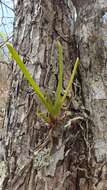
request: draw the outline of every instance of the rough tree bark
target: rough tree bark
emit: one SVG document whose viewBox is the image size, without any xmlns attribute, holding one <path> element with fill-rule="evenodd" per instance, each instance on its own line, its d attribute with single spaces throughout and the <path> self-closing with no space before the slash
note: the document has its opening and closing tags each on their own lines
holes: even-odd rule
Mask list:
<svg viewBox="0 0 107 190">
<path fill-rule="evenodd" d="M 107 110 L 107 66 L 106 59 L 107 55 L 106 50 L 107 50 L 106 31 L 107 22 L 105 17 L 107 9 L 107 2 L 103 0 L 77 0 L 73 1 L 67 0 L 29 0 L 17 0 L 15 3 L 15 13 L 14 38 L 14 45 L 23 58 L 26 65 L 34 78 L 38 83 L 42 89 L 47 90 L 51 93 L 55 91 L 57 84 L 58 69 L 57 66 L 57 58 L 54 43 L 57 38 L 62 42 L 64 54 L 64 77 L 63 88 L 65 88 L 68 79 L 74 62 L 77 56 L 80 56 L 81 62 L 73 87 L 73 91 L 67 97 L 67 104 L 64 112 L 69 113 L 53 131 L 53 145 L 49 142 L 44 145 L 50 129 L 36 115 L 37 105 L 41 106 L 31 88 L 28 84 L 17 66 L 13 64 L 12 82 L 10 88 L 10 96 L 8 102 L 7 110 L 4 127 L 6 128 L 5 141 L 5 147 L 6 151 L 5 160 L 7 164 L 7 173 L 3 185 L 3 190 L 64 190 L 102 190 L 107 189 L 106 160 L 107 159 L 106 150 L 107 141 L 106 140 Z M 53 64 L 52 66 L 50 61 L 52 48 L 54 49 L 53 54 Z M 82 119 L 73 121 L 70 119 L 80 117 Z M 52 68 L 54 64 L 55 74 L 52 73 Z M 67 129 L 63 126 L 69 123 Z M 41 148 L 37 145 L 41 143 Z M 77 11 L 77 20 L 76 18 Z"/>
</svg>

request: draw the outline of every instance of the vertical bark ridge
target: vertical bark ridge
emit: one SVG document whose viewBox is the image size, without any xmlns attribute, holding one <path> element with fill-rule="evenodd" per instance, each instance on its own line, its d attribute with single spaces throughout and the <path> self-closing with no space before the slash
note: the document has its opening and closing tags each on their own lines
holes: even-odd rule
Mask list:
<svg viewBox="0 0 107 190">
<path fill-rule="evenodd" d="M 107 132 L 106 128 L 107 124 L 107 101 L 106 78 L 107 74 L 106 70 L 107 64 L 106 62 L 107 54 L 106 50 L 107 48 L 105 32 L 106 34 L 106 28 L 107 22 L 106 18 L 107 8 L 107 2 L 104 0 L 101 1 L 92 1 L 88 2 L 88 1 L 84 2 L 84 4 L 81 4 L 80 8 L 78 10 L 78 5 L 76 5 L 78 17 L 76 27 L 76 34 L 79 47 L 81 63 L 80 68 L 80 72 L 82 80 L 82 85 L 83 95 L 85 103 L 85 107 L 90 113 L 90 117 L 92 120 L 94 124 L 93 132 L 94 136 L 94 141 L 95 157 L 93 160 L 93 164 L 95 168 L 94 173 L 97 179 L 93 178 L 94 189 L 101 189 L 107 188 L 107 183 L 105 173 L 106 173 L 107 147 L 107 140 L 106 142 Z M 99 179 L 98 174 L 100 170 L 101 174 L 100 176 L 101 182 Z"/>
<path fill-rule="evenodd" d="M 81 99 L 81 87 L 76 77 L 72 92 L 68 96 L 69 108 L 66 110 L 71 112 L 62 122 L 57 124 L 58 126 L 53 131 L 53 147 L 47 143 L 45 145 L 42 149 L 38 150 L 35 147 L 40 143 L 45 143 L 49 130 L 44 122 L 37 118 L 35 111 L 38 105 L 39 109 L 45 110 L 38 101 L 36 96 L 28 85 L 18 67 L 14 63 L 13 70 L 13 79 L 11 89 L 11 101 L 5 123 L 7 130 L 6 143 L 7 145 L 6 160 L 8 164 L 8 175 L 4 182 L 3 189 L 16 190 L 28 190 L 32 189 L 53 190 L 63 190 L 67 189 L 78 190 L 94 190 L 100 188 L 101 184 L 103 189 L 106 178 L 106 162 L 100 164 L 93 158 L 94 134 L 98 137 L 96 123 L 98 123 L 96 117 L 96 109 L 100 110 L 101 101 L 95 100 L 95 95 L 93 95 L 93 90 L 96 91 L 96 89 L 102 85 L 98 83 L 93 87 L 98 75 L 103 78 L 104 84 L 106 81 L 102 74 L 105 70 L 101 70 L 105 63 L 99 55 L 98 59 L 98 53 L 100 50 L 100 42 L 93 35 L 94 31 L 99 35 L 99 29 L 95 22 L 100 20 L 99 2 L 91 1 L 75 1 L 75 2 L 59 0 L 54 1 L 50 0 L 30 1 L 26 0 L 20 1 L 18 0 L 16 4 L 15 32 L 14 39 L 14 45 L 19 52 L 33 77 L 35 79 L 42 89 L 54 93 L 57 83 L 58 72 L 57 63 L 57 54 L 55 49 L 53 52 L 53 62 L 55 70 L 54 76 L 52 78 L 52 66 L 50 62 L 50 57 L 52 46 L 54 50 L 54 41 L 58 38 L 61 42 L 63 46 L 64 56 L 64 76 L 63 89 L 66 85 L 71 72 L 72 66 L 77 55 L 77 44 L 79 47 L 81 61 L 80 72 L 82 83 L 82 88 L 84 96 L 85 108 L 83 106 Z M 78 18 L 75 25 L 75 8 L 76 7 Z M 91 118 L 86 114 L 85 109 L 91 112 Z M 72 121 L 72 117 L 77 119 L 78 115 L 81 118 L 78 123 L 78 120 Z M 95 129 L 93 129 L 93 124 L 92 120 L 94 121 Z M 49 157 L 50 148 L 52 148 L 51 154 Z M 102 112 L 104 112 L 104 102 L 103 104 Z M 91 9 L 94 5 L 95 10 Z M 69 127 L 64 128 L 65 124 Z M 78 41 L 76 45 L 75 39 Z M 104 52 L 102 47 L 101 51 Z M 97 65 L 95 64 L 97 59 Z M 100 176 L 102 180 L 100 182 Z M 106 58 L 106 53 L 104 55 Z M 97 142 L 95 138 L 95 143 Z"/>
<path fill-rule="evenodd" d="M 55 130 L 53 135 L 55 145 L 52 156 L 49 156 L 51 145 L 45 147 L 37 152 L 36 148 L 37 144 L 45 142 L 49 130 L 44 122 L 37 118 L 36 114 L 35 114 L 37 106 L 43 110 L 43 109 L 32 89 L 24 79 L 24 77 L 15 63 L 13 66 L 13 78 L 11 88 L 11 100 L 9 106 L 9 111 L 6 118 L 5 123 L 7 131 L 7 135 L 5 138 L 7 147 L 6 148 L 6 157 L 8 172 L 7 178 L 4 180 L 3 189 L 16 190 L 45 189 L 63 189 L 72 187 L 72 189 L 76 189 L 76 176 L 77 176 L 74 165 L 73 173 L 69 171 L 71 166 L 66 167 L 66 161 L 71 151 L 69 146 L 65 145 L 69 142 L 68 134 L 65 133 L 66 138 L 64 141 L 64 131 L 62 122 Z M 53 62 L 55 69 L 54 80 L 53 80 L 50 61 L 51 48 L 55 49 L 53 45 L 54 41 L 58 38 L 62 43 L 64 55 L 64 76 L 66 81 L 63 85 L 65 89 L 68 78 L 70 75 L 73 63 L 76 58 L 76 47 L 74 39 L 72 38 L 73 34 L 73 20 L 71 24 L 72 10 L 62 1 L 49 1 L 45 0 L 37 1 L 23 1 L 17 1 L 15 8 L 16 18 L 15 16 L 14 37 L 14 46 L 22 57 L 24 62 L 28 68 L 33 77 L 43 90 L 48 89 L 49 93 L 56 89 L 58 71 L 57 64 L 57 59 L 56 50 L 53 51 Z M 65 157 L 65 147 L 69 153 Z"/>
</svg>

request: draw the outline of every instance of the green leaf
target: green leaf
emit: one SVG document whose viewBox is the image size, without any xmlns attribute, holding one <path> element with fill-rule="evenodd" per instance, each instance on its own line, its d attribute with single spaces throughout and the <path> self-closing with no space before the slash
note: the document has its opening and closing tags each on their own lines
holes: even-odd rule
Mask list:
<svg viewBox="0 0 107 190">
<path fill-rule="evenodd" d="M 58 41 L 57 40 L 56 45 L 58 53 L 58 66 L 59 70 L 58 77 L 58 84 L 56 92 L 56 97 L 54 107 L 54 111 L 56 115 L 60 112 L 61 106 L 61 99 L 62 87 L 62 83 L 63 69 L 63 52 L 61 43 Z"/>
<path fill-rule="evenodd" d="M 33 88 L 35 92 L 40 100 L 44 105 L 45 107 L 48 111 L 48 112 L 52 113 L 53 112 L 52 105 L 47 101 L 39 87 L 33 79 L 31 75 L 24 64 L 22 60 L 16 51 L 10 43 L 7 43 L 7 45 L 8 49 L 12 56 L 12 57 L 16 62 L 22 71 L 26 78 L 29 82 L 30 84 Z"/>
<path fill-rule="evenodd" d="M 64 102 L 69 91 L 72 86 L 73 82 L 77 69 L 78 66 L 80 62 L 78 57 L 77 57 L 73 70 L 69 81 L 66 89 L 63 97 L 61 102 L 62 106 Z"/>
<path fill-rule="evenodd" d="M 26 78 L 29 82 L 33 89 L 37 95 L 41 102 L 45 107 L 48 111 L 49 114 L 48 117 L 43 113 L 39 113 L 37 114 L 45 120 L 45 121 L 49 123 L 51 119 L 53 119 L 60 113 L 61 107 L 62 107 L 68 93 L 68 92 L 72 86 L 73 81 L 76 73 L 79 62 L 79 58 L 77 58 L 77 59 L 74 66 L 71 76 L 64 94 L 63 98 L 61 98 L 62 89 L 62 85 L 63 67 L 63 53 L 62 46 L 59 41 L 56 42 L 58 54 L 58 66 L 59 70 L 58 79 L 58 84 L 57 88 L 56 93 L 54 104 L 53 104 L 52 100 L 47 97 L 49 96 L 45 96 L 41 90 L 38 85 L 33 79 L 27 68 L 23 62 L 21 58 L 11 44 L 12 43 L 7 43 L 7 47 L 12 57 L 16 62 L 20 68 Z"/>
<path fill-rule="evenodd" d="M 3 57 L 3 53 L 1 48 L 0 51 L 0 59 L 3 60 L 4 58 Z"/>
<path fill-rule="evenodd" d="M 2 41 L 7 41 L 7 37 L 5 33 L 4 32 L 0 32 L 0 37 L 4 40 Z"/>
<path fill-rule="evenodd" d="M 45 113 L 39 112 L 37 109 L 36 115 L 41 118 L 47 123 L 50 123 L 50 119 L 47 115 L 47 113 Z"/>
</svg>

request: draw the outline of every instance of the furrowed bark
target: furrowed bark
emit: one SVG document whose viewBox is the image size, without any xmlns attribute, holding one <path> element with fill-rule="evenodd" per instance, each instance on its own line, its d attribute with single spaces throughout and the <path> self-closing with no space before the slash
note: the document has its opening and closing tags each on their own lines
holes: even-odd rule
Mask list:
<svg viewBox="0 0 107 190">
<path fill-rule="evenodd" d="M 66 113 L 69 113 L 58 125 L 51 133 L 51 143 L 46 140 L 50 130 L 45 123 L 36 116 L 36 111 L 37 107 L 43 109 L 40 103 L 30 87 L 16 64 L 13 65 L 11 91 L 5 121 L 6 135 L 5 137 L 6 151 L 7 175 L 3 184 L 3 190 L 37 190 L 41 189 L 48 190 L 63 190 L 67 189 L 78 190 L 103 190 L 106 186 L 106 141 L 104 141 L 106 137 L 106 100 L 107 96 L 106 91 L 106 41 L 104 37 L 106 29 L 106 23 L 103 16 L 105 15 L 107 6 L 105 1 L 81 1 L 67 1 L 60 0 L 54 1 L 50 0 L 32 1 L 23 1 L 17 0 L 15 7 L 16 13 L 14 31 L 14 46 L 22 57 L 25 63 L 33 77 L 43 90 L 53 94 L 52 99 L 57 85 L 58 72 L 57 63 L 57 53 L 54 44 L 56 39 L 59 39 L 63 46 L 64 56 L 64 78 L 63 87 L 64 89 L 70 76 L 71 70 L 76 57 L 80 55 L 81 62 L 78 75 L 75 80 L 73 87 L 73 91 L 71 91 L 67 98 L 67 102 Z M 53 63 L 51 66 L 51 50 L 53 48 Z M 42 148 L 38 150 L 37 145 L 41 143 Z M 54 68 L 55 74 L 52 73 L 52 67 Z M 77 21 L 76 18 L 76 10 L 77 12 Z"/>
</svg>

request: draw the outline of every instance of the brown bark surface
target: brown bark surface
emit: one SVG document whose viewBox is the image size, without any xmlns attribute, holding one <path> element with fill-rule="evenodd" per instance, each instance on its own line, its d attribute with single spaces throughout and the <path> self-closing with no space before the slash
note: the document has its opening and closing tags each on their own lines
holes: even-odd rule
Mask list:
<svg viewBox="0 0 107 190">
<path fill-rule="evenodd" d="M 106 190 L 107 186 L 106 167 L 106 145 L 107 105 L 107 86 L 106 81 L 107 77 L 106 52 L 107 47 L 105 36 L 107 21 L 104 20 L 107 7 L 106 1 L 82 1 L 82 0 L 73 2 L 69 0 L 44 0 L 38 1 L 18 0 L 16 3 L 15 13 L 14 40 L 14 45 L 23 59 L 33 77 L 44 91 L 48 92 L 54 99 L 54 93 L 56 89 L 58 76 L 57 55 L 54 43 L 58 38 L 63 45 L 64 63 L 63 89 L 65 89 L 68 80 L 76 57 L 80 56 L 81 62 L 77 76 L 73 85 L 73 89 L 68 95 L 65 107 L 62 111 L 62 115 L 64 112 L 68 115 L 56 124 L 58 125 L 53 129 L 50 139 L 50 130 L 47 126 L 36 114 L 37 109 L 43 109 L 32 89 L 24 78 L 18 67 L 14 63 L 13 68 L 11 90 L 5 121 L 6 137 L 5 135 L 6 152 L 7 174 L 3 184 L 3 190 L 91 190 Z M 53 55 L 51 58 L 51 50 L 53 47 Z M 51 72 L 54 67 L 55 73 Z M 53 64 L 50 63 L 52 57 Z M 77 21 L 76 18 L 76 9 L 77 11 Z"/>
</svg>

